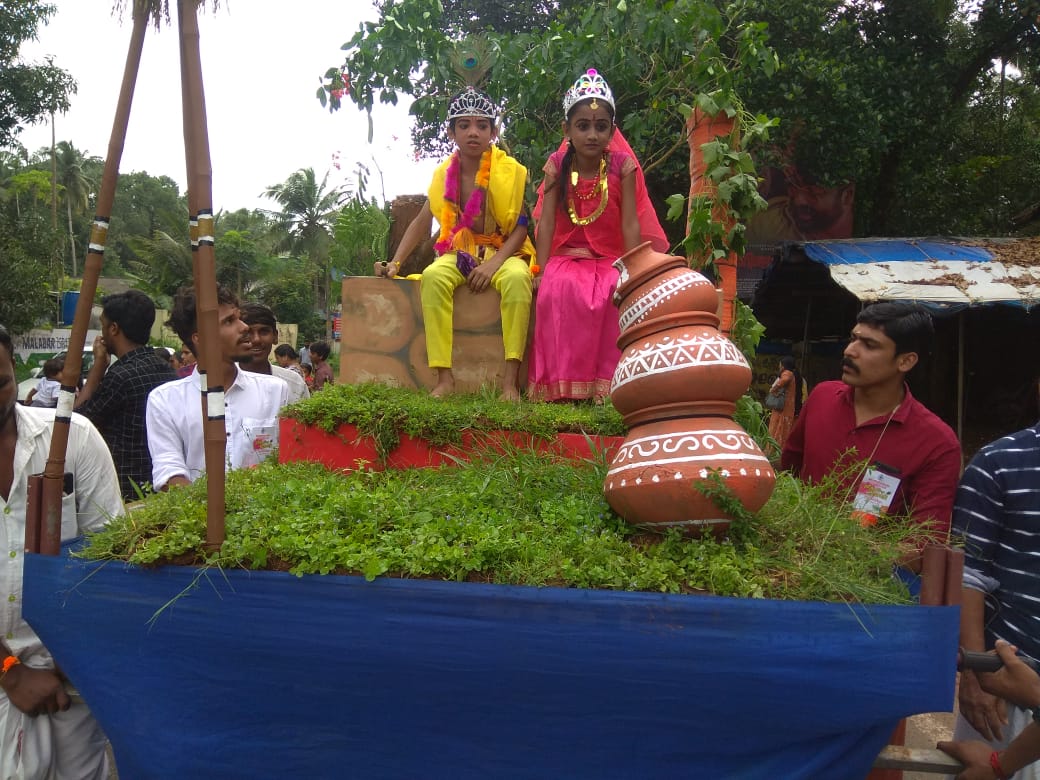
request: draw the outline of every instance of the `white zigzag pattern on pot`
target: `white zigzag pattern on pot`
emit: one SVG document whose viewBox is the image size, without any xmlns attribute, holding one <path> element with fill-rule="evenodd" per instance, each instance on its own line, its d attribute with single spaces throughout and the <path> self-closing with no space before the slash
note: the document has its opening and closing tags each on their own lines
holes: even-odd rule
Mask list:
<svg viewBox="0 0 1040 780">
<path fill-rule="evenodd" d="M 699 334 L 690 336 L 684 335 L 677 338 L 663 337 L 656 343 L 647 340 L 641 348 L 632 348 L 624 354 L 616 369 L 612 387 L 615 389 L 627 383 L 650 375 L 661 374 L 694 366 L 701 366 L 714 364 L 737 365 L 750 369 L 748 362 L 739 349 L 727 339 L 716 334 L 708 337 Z"/>
<path fill-rule="evenodd" d="M 632 325 L 643 320 L 659 305 L 679 292 L 704 282 L 692 274 L 686 273 L 663 281 L 638 298 L 620 316 L 620 330 L 623 331 Z"/>
</svg>

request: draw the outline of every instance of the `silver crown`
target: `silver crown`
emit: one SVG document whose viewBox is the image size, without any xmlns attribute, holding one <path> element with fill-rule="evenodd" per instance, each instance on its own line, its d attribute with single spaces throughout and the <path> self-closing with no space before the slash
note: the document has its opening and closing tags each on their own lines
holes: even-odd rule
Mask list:
<svg viewBox="0 0 1040 780">
<path fill-rule="evenodd" d="M 470 85 L 450 102 L 447 117 L 448 121 L 462 117 L 481 117 L 495 120 L 497 115 L 496 108 L 488 95 Z"/>
<path fill-rule="evenodd" d="M 611 109 L 615 108 L 613 94 L 608 84 L 595 69 L 590 68 L 586 73 L 581 75 L 567 92 L 563 100 L 564 117 L 566 119 L 575 104 L 585 99 L 601 100 L 610 105 Z"/>
</svg>

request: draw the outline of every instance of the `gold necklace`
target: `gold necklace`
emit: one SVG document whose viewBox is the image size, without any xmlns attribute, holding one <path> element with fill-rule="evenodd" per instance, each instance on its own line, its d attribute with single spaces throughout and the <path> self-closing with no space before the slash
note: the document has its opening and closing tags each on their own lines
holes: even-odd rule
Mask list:
<svg viewBox="0 0 1040 780">
<path fill-rule="evenodd" d="M 606 157 L 600 160 L 599 174 L 597 182 L 592 192 L 587 199 L 592 199 L 598 192 L 600 196 L 600 201 L 597 207 L 589 216 L 582 218 L 577 215 L 574 202 L 574 196 L 578 180 L 578 172 L 573 170 L 571 176 L 572 188 L 567 200 L 567 210 L 570 218 L 575 225 L 586 226 L 592 223 L 602 215 L 606 208 L 609 194 L 608 189 Z"/>
</svg>

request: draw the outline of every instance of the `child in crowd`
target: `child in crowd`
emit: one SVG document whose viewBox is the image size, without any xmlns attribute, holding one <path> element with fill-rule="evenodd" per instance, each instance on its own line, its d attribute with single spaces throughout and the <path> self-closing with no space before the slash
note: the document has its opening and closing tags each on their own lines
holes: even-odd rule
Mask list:
<svg viewBox="0 0 1040 780">
<path fill-rule="evenodd" d="M 276 362 L 283 368 L 293 371 L 298 374 L 301 378 L 305 378 L 304 370 L 301 365 L 300 356 L 290 344 L 279 344 L 274 351 Z"/>
<path fill-rule="evenodd" d="M 424 206 L 408 227 L 390 263 L 376 263 L 376 275 L 395 277 L 404 261 L 421 241 L 429 237 L 435 215 L 441 228 L 435 247 L 436 259 L 422 272 L 421 295 L 429 365 L 437 371 L 437 383 L 431 394 L 437 398 L 454 392 L 455 382 L 452 367 L 453 325 L 453 298 L 456 289 L 465 283 L 474 295 L 492 288 L 500 293 L 505 363 L 501 395 L 506 400 L 519 400 L 518 376 L 526 344 L 532 294 L 530 263 L 534 261 L 534 249 L 528 237 L 524 198 L 527 176 L 526 168 L 492 143 L 498 135 L 496 108 L 487 94 L 471 86 L 452 98 L 449 105 L 447 135 L 457 146 L 451 157 L 436 169 Z"/>
<path fill-rule="evenodd" d="M 60 375 L 64 367 L 64 360 L 60 358 L 51 358 L 43 363 L 43 374 L 40 378 L 35 388 L 30 391 L 24 404 L 36 407 L 55 408 L 57 404 L 60 387 Z"/>
<path fill-rule="evenodd" d="M 543 273 L 536 281 L 537 293 L 534 341 L 529 366 L 528 397 L 533 400 L 590 399 L 600 401 L 607 396 L 620 353 L 616 343 L 619 335 L 618 312 L 611 299 L 620 273 L 612 265 L 619 256 L 648 240 L 656 251 L 667 251 L 669 245 L 647 194 L 641 166 L 615 123 L 614 97 L 605 79 L 591 68 L 567 92 L 563 100 L 565 140 L 559 149 L 550 156 L 543 169 L 545 174 L 535 209 L 537 256 L 542 259 Z"/>
</svg>

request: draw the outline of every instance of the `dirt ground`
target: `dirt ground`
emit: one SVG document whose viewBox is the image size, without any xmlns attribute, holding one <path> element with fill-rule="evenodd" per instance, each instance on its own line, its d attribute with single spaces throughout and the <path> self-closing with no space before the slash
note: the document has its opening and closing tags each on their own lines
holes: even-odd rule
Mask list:
<svg viewBox="0 0 1040 780">
<path fill-rule="evenodd" d="M 938 741 L 951 739 L 952 735 L 955 717 L 951 711 L 944 713 L 927 713 L 914 716 L 908 720 L 906 743 L 907 747 L 922 748 L 934 748 Z M 933 773 L 913 772 L 904 772 L 904 780 L 936 780 L 944 776 Z"/>
</svg>

